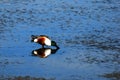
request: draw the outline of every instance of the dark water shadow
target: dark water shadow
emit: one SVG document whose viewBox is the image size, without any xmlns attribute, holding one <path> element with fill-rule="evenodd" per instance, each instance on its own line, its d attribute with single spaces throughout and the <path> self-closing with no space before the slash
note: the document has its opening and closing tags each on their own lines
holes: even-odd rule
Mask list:
<svg viewBox="0 0 120 80">
<path fill-rule="evenodd" d="M 120 72 L 111 72 L 113 73 L 108 73 L 101 75 L 103 77 L 115 80 L 120 80 Z"/>
<path fill-rule="evenodd" d="M 20 76 L 8 77 L 7 78 L 3 76 L 0 76 L 0 80 L 55 80 L 55 78 L 51 78 L 47 79 L 43 77 L 38 77 L 26 76 Z"/>
<path fill-rule="evenodd" d="M 32 51 L 32 56 L 39 56 L 41 58 L 47 58 L 49 55 L 54 54 L 58 51 L 58 49 L 46 48 L 38 48 L 40 49 L 36 49 Z"/>
</svg>

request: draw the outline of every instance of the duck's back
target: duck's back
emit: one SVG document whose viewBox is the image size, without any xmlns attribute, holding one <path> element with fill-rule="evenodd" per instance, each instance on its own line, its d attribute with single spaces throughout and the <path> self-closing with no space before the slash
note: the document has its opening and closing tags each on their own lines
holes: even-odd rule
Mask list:
<svg viewBox="0 0 120 80">
<path fill-rule="evenodd" d="M 38 38 L 38 42 L 41 44 L 51 46 L 51 42 L 50 38 L 44 35 L 40 35 Z"/>
</svg>

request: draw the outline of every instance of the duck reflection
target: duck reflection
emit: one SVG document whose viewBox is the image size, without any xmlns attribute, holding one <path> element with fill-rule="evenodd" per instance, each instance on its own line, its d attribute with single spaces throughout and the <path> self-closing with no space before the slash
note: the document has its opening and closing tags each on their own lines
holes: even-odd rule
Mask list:
<svg viewBox="0 0 120 80">
<path fill-rule="evenodd" d="M 42 58 L 45 58 L 52 54 L 55 54 L 56 53 L 58 49 L 45 48 L 38 48 L 40 49 L 33 50 L 32 53 L 33 56 L 38 56 Z"/>
</svg>

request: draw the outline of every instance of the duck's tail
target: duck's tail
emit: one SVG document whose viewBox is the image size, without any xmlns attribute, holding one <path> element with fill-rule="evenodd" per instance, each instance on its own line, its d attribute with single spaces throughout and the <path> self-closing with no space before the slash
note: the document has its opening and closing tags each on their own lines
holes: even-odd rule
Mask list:
<svg viewBox="0 0 120 80">
<path fill-rule="evenodd" d="M 35 41 L 33 40 L 37 38 L 37 36 L 33 35 L 31 35 L 31 42 Z"/>
</svg>

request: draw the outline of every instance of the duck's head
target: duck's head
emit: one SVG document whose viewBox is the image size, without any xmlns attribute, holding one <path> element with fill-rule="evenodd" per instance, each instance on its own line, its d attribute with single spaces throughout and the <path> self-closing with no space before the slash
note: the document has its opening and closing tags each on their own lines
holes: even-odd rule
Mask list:
<svg viewBox="0 0 120 80">
<path fill-rule="evenodd" d="M 55 41 L 51 41 L 51 46 L 53 46 L 57 47 L 58 50 L 59 48 L 56 42 Z"/>
<path fill-rule="evenodd" d="M 31 35 L 31 42 L 38 42 L 38 38 L 37 40 L 38 37 L 34 35 Z"/>
</svg>

